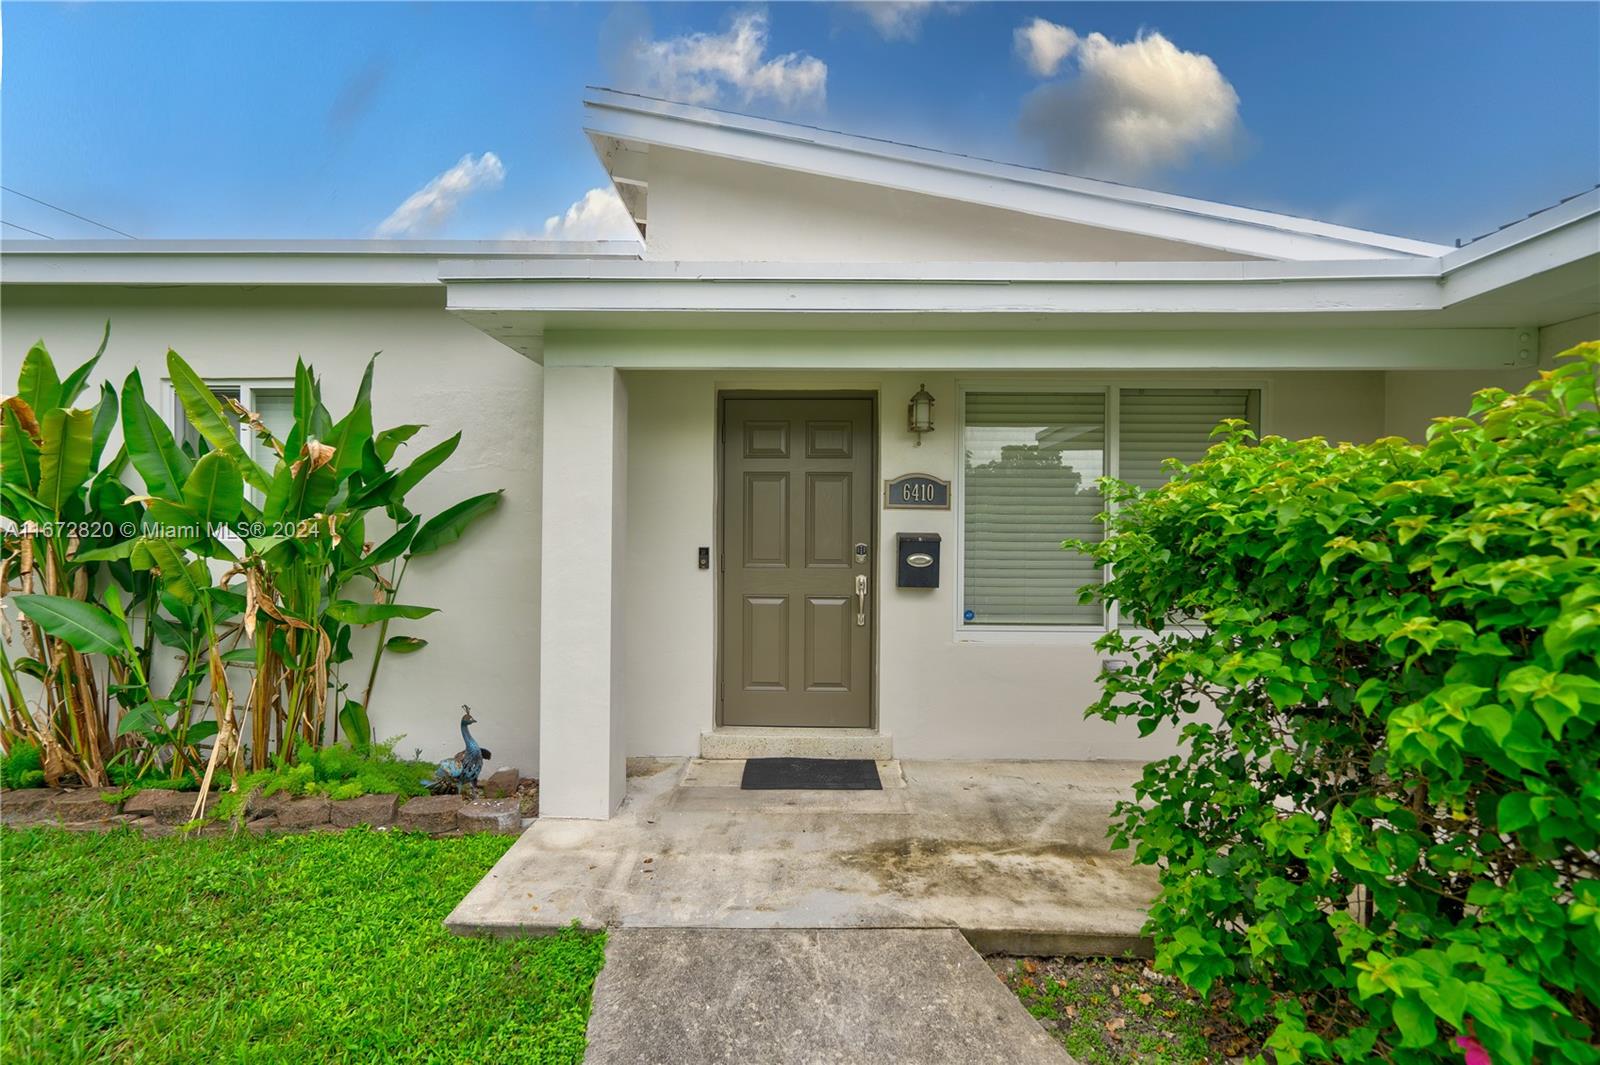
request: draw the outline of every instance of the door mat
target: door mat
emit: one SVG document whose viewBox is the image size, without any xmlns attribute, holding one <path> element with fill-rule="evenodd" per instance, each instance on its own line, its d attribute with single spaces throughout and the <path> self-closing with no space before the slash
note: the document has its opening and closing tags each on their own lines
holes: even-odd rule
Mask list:
<svg viewBox="0 0 1600 1065">
<path fill-rule="evenodd" d="M 751 758 L 746 761 L 741 784 L 741 790 L 883 790 L 875 761 L 868 759 L 776 758 Z"/>
</svg>

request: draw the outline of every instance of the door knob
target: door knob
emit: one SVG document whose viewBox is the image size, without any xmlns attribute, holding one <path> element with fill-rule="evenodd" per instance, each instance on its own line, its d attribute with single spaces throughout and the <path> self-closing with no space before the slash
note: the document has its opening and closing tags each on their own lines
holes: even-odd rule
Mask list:
<svg viewBox="0 0 1600 1065">
<path fill-rule="evenodd" d="M 855 591 L 857 602 L 856 624 L 863 627 L 866 622 L 866 601 L 868 585 L 868 577 L 864 574 L 858 574 L 855 579 Z"/>
</svg>

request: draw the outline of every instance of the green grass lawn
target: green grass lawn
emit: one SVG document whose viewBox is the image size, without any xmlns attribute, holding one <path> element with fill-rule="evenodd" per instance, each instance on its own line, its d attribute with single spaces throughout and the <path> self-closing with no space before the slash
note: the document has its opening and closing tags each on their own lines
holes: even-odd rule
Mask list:
<svg viewBox="0 0 1600 1065">
<path fill-rule="evenodd" d="M 498 941 L 461 939 L 443 930 L 441 920 L 513 842 L 509 837 L 486 835 L 447 839 L 361 830 L 293 836 L 147 840 L 127 829 L 103 836 L 48 829 L 0 830 L 0 1060 L 7 1062 L 263 1062 L 580 1062 L 594 980 L 603 962 L 604 935 L 570 931 L 545 939 Z"/>
</svg>

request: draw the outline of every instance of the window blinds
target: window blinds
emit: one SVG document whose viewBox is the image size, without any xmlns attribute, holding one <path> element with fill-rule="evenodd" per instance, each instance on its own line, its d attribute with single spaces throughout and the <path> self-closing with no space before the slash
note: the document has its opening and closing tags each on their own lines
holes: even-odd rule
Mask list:
<svg viewBox="0 0 1600 1065">
<path fill-rule="evenodd" d="M 1213 442 L 1210 433 L 1223 419 L 1238 418 L 1256 422 L 1255 391 L 1246 389 L 1124 389 L 1120 390 L 1119 417 L 1119 478 L 1149 491 L 1168 481 L 1170 472 L 1162 466 L 1166 458 L 1174 458 L 1189 464 L 1200 459 Z"/>
<path fill-rule="evenodd" d="M 1104 473 L 1106 395 L 1099 391 L 1091 393 L 985 393 L 966 396 L 963 565 L 965 609 L 969 625 L 1098 624 L 1103 620 L 1099 605 L 1078 603 L 1079 588 L 1100 580 L 1100 569 L 1080 553 L 1061 550 L 1064 538 L 1099 539 L 1102 527 L 1094 519 L 1103 507 L 1095 481 Z"/>
</svg>

